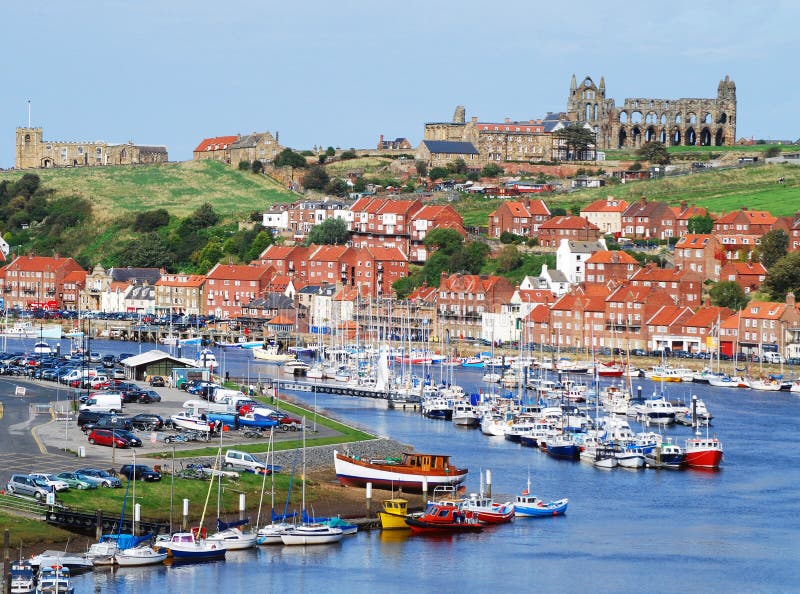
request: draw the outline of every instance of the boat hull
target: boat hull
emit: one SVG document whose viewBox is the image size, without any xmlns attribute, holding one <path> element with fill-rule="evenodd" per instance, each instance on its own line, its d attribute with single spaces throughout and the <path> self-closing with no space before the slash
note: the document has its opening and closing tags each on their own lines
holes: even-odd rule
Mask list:
<svg viewBox="0 0 800 594">
<path fill-rule="evenodd" d="M 440 535 L 471 532 L 479 532 L 483 530 L 483 525 L 479 523 L 457 523 L 453 522 L 443 523 L 434 523 L 415 518 L 408 518 L 406 521 L 413 535 Z"/>
<path fill-rule="evenodd" d="M 392 465 L 379 465 L 353 459 L 343 455 L 338 452 L 334 452 L 335 467 L 337 478 L 343 485 L 364 487 L 368 482 L 377 487 L 382 487 L 394 489 L 402 487 L 405 491 L 421 492 L 424 480 L 429 490 L 441 485 L 457 485 L 465 481 L 468 471 L 465 469 L 458 469 L 450 472 L 445 469 L 413 470 L 402 467 L 393 468 Z"/>
<path fill-rule="evenodd" d="M 717 468 L 720 466 L 723 456 L 723 452 L 719 450 L 705 450 L 703 451 L 687 452 L 685 456 L 685 463 L 687 467 L 704 468 Z"/>
<path fill-rule="evenodd" d="M 128 567 L 153 565 L 162 563 L 168 556 L 167 552 L 158 552 L 149 547 L 146 548 L 150 550 L 142 550 L 122 551 L 116 554 L 113 562 L 121 567 Z"/>
<path fill-rule="evenodd" d="M 515 503 L 515 517 L 545 517 L 563 515 L 565 514 L 568 506 L 568 499 L 562 499 L 560 500 L 547 503 L 541 502 L 537 504 L 533 504 Z"/>
</svg>

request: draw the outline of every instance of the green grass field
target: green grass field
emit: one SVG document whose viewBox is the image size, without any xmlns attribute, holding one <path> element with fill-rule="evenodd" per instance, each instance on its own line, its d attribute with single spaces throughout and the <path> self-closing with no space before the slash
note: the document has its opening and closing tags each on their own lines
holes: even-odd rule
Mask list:
<svg viewBox="0 0 800 594">
<path fill-rule="evenodd" d="M 239 218 L 251 211 L 264 208 L 271 204 L 295 200 L 296 196 L 268 177 L 241 171 L 222 163 L 206 160 L 153 165 L 99 167 L 95 168 L 72 168 L 29 171 L 40 176 L 44 187 L 56 189 L 57 196 L 77 194 L 90 200 L 94 206 L 95 218 L 102 219 L 158 208 L 166 208 L 172 215 L 185 216 L 205 202 L 210 202 L 221 216 Z M 14 181 L 27 172 L 0 172 L 0 180 Z"/>
<path fill-rule="evenodd" d="M 391 159 L 379 157 L 361 157 L 359 158 L 333 162 L 325 166 L 326 171 L 332 176 L 341 176 L 352 170 L 359 170 L 367 174 L 375 173 L 383 170 L 391 161 Z"/>
</svg>

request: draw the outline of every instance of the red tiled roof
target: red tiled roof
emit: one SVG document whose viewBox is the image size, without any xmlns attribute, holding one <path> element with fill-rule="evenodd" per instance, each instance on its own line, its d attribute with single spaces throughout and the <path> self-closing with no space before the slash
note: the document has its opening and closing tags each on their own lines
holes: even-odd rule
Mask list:
<svg viewBox="0 0 800 594">
<path fill-rule="evenodd" d="M 64 278 L 63 281 L 65 283 L 80 283 L 85 282 L 87 272 L 83 270 L 77 270 L 69 272 Z"/>
<path fill-rule="evenodd" d="M 581 209 L 581 212 L 617 212 L 621 213 L 625 211 L 630 204 L 625 200 L 607 199 L 599 199 L 586 206 Z"/>
<path fill-rule="evenodd" d="M 541 304 L 534 307 L 526 318 L 526 321 L 537 323 L 543 323 L 548 322 L 549 318 L 549 310 L 547 306 Z"/>
<path fill-rule="evenodd" d="M 597 226 L 582 217 L 572 216 L 557 216 L 539 226 L 540 231 L 548 229 L 581 229 L 600 230 Z"/>
<path fill-rule="evenodd" d="M 780 303 L 757 301 L 750 301 L 742 312 L 742 317 L 753 319 L 772 319 L 776 320 L 780 318 L 786 309 L 786 303 Z"/>
<path fill-rule="evenodd" d="M 308 259 L 318 261 L 340 261 L 343 255 L 350 249 L 346 246 L 330 245 L 321 245 L 311 253 Z"/>
<path fill-rule="evenodd" d="M 678 220 L 687 220 L 692 217 L 697 216 L 705 216 L 709 214 L 706 208 L 696 206 L 692 205 L 684 209 L 678 216 Z"/>
<path fill-rule="evenodd" d="M 676 306 L 672 305 L 667 305 L 659 308 L 657 312 L 646 322 L 649 325 L 654 325 L 669 326 L 675 323 L 681 316 L 686 314 L 687 310 L 691 315 L 691 309 L 687 307 Z"/>
<path fill-rule="evenodd" d="M 536 290 L 530 289 L 525 290 L 521 289 L 517 291 L 522 303 L 529 303 L 552 304 L 555 300 L 555 296 L 550 290 L 534 289 Z"/>
<path fill-rule="evenodd" d="M 544 201 L 540 199 L 534 199 L 527 202 L 527 210 L 534 216 L 550 216 L 550 211 Z"/>
<path fill-rule="evenodd" d="M 277 316 L 267 322 L 267 325 L 280 326 L 294 325 L 294 320 L 291 320 L 283 316 Z"/>
<path fill-rule="evenodd" d="M 702 249 L 709 242 L 714 240 L 714 236 L 710 234 L 687 234 L 679 239 L 675 246 L 677 248 Z"/>
<path fill-rule="evenodd" d="M 638 261 L 625 251 L 617 250 L 602 250 L 593 253 L 586 261 L 588 263 L 616 264 L 638 264 Z"/>
<path fill-rule="evenodd" d="M 399 248 L 393 247 L 367 247 L 366 249 L 368 253 L 372 255 L 373 259 L 377 261 L 387 261 L 392 262 L 407 261 L 407 258 Z"/>
<path fill-rule="evenodd" d="M 718 224 L 730 224 L 735 222 L 742 214 L 750 224 L 771 225 L 776 222 L 777 218 L 767 211 L 737 210 L 725 214 L 718 218 L 716 222 Z"/>
<path fill-rule="evenodd" d="M 71 258 L 57 257 L 29 256 L 19 256 L 12 261 L 7 267 L 8 270 L 27 271 L 38 272 L 53 271 L 75 261 Z"/>
<path fill-rule="evenodd" d="M 763 264 L 759 262 L 749 262 L 729 261 L 723 266 L 723 270 L 730 267 L 733 267 L 737 275 L 766 275 L 767 271 Z"/>
<path fill-rule="evenodd" d="M 399 200 L 391 199 L 385 201 L 378 211 L 379 214 L 406 214 L 422 205 L 419 200 Z"/>
<path fill-rule="evenodd" d="M 225 150 L 229 145 L 238 140 L 238 136 L 220 136 L 222 137 L 207 138 L 202 140 L 198 146 L 194 150 L 194 152 L 212 152 L 218 150 Z"/>
<path fill-rule="evenodd" d="M 720 323 L 730 317 L 732 312 L 729 308 L 714 306 L 707 306 L 699 309 L 688 319 L 682 325 L 687 326 L 706 328 L 710 328 L 714 325 L 719 317 Z"/>
<path fill-rule="evenodd" d="M 207 279 L 222 279 L 246 281 L 252 281 L 261 279 L 265 273 L 269 271 L 270 267 L 263 267 L 244 265 L 234 265 L 216 264 L 206 276 Z"/>
</svg>

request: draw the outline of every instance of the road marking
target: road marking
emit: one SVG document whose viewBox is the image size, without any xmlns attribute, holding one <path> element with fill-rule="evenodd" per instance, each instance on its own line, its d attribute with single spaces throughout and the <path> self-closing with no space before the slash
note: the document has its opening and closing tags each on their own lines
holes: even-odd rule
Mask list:
<svg viewBox="0 0 800 594">
<path fill-rule="evenodd" d="M 41 425 L 36 426 L 31 429 L 31 434 L 37 446 L 42 454 L 47 454 L 48 452 L 42 441 L 40 439 L 38 435 L 37 430 L 41 427 L 54 423 L 56 419 L 54 412 L 53 412 L 52 407 L 50 411 L 51 420 Z"/>
<path fill-rule="evenodd" d="M 3 417 L 4 409 L 4 407 L 3 403 L 0 403 L 0 421 Z"/>
</svg>

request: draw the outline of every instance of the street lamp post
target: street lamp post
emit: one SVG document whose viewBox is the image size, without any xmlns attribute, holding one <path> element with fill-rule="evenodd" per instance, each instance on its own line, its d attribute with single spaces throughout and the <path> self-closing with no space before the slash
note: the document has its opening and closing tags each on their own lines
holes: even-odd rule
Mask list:
<svg viewBox="0 0 800 594">
<path fill-rule="evenodd" d="M 118 416 L 114 415 L 111 417 L 112 427 L 112 470 L 115 466 L 115 454 L 116 446 L 115 448 L 116 440 L 116 431 L 117 417 Z"/>
</svg>

